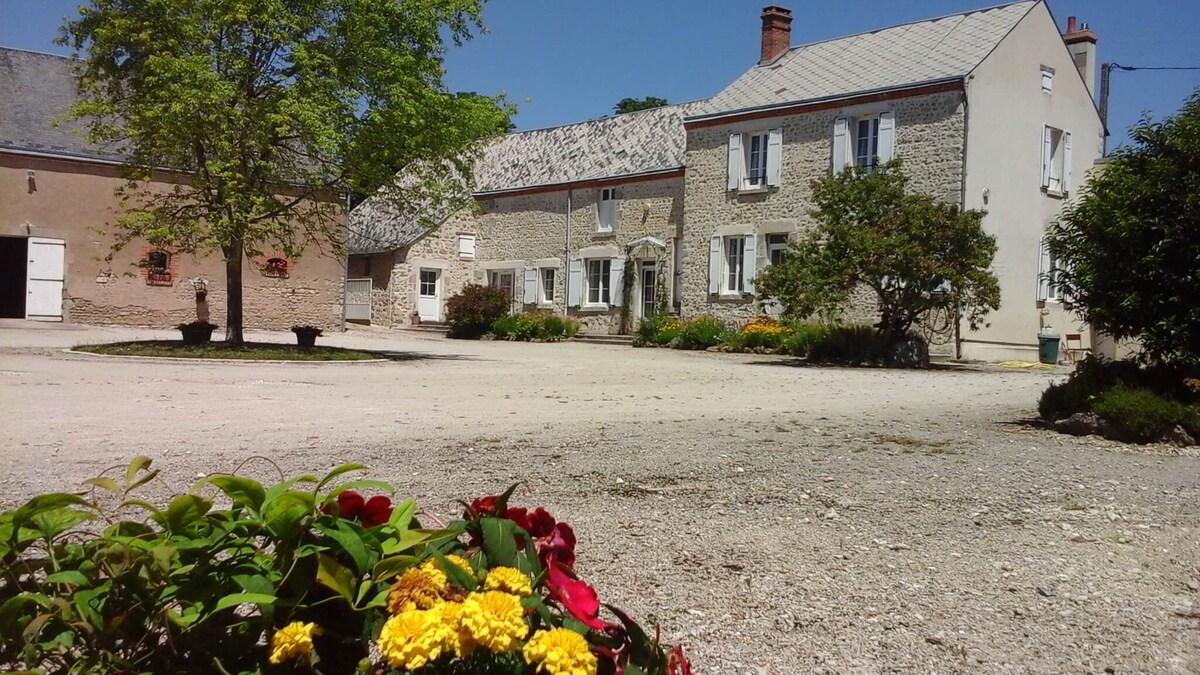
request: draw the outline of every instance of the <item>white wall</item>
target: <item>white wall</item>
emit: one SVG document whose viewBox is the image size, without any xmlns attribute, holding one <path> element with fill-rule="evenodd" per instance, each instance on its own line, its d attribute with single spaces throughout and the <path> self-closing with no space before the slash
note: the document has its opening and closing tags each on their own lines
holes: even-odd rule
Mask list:
<svg viewBox="0 0 1200 675">
<path fill-rule="evenodd" d="M 988 317 L 989 326 L 972 334 L 963 326 L 963 357 L 997 361 L 1012 358 L 1036 360 L 1037 335 L 1044 322 L 1061 333 L 1090 333 L 1077 317 L 1060 305 L 1036 302 L 1040 241 L 1047 225 L 1058 217 L 1063 206 L 1077 196 L 1089 170 L 1102 153 L 1102 127 L 1095 106 L 1045 3 L 1038 3 L 971 76 L 967 84 L 967 149 L 964 206 L 988 211 L 983 227 L 998 238 L 998 249 L 993 267 L 1001 283 L 1001 309 Z M 1047 124 L 1072 133 L 1072 186 L 1067 199 L 1047 195 L 1041 188 L 1041 153 L 1043 128 Z M 1054 68 L 1053 94 L 1042 94 L 1041 65 Z M 984 189 L 990 192 L 985 204 Z"/>
</svg>

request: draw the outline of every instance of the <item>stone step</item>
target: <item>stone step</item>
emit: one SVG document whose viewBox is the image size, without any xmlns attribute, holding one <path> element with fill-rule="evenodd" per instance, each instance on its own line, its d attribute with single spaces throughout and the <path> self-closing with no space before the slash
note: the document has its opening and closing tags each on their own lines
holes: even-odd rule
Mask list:
<svg viewBox="0 0 1200 675">
<path fill-rule="evenodd" d="M 620 346 L 627 346 L 631 345 L 633 340 L 632 336 L 624 335 L 600 334 L 589 334 L 585 333 L 577 335 L 573 338 L 573 341 L 596 344 L 606 344 Z"/>
</svg>

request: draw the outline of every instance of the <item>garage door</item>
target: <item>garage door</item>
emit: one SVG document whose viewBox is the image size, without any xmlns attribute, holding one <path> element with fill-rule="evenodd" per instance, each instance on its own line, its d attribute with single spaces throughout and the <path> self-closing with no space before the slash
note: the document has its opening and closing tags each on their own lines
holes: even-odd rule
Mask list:
<svg viewBox="0 0 1200 675">
<path fill-rule="evenodd" d="M 64 285 L 65 257 L 65 240 L 31 237 L 28 241 L 28 251 L 26 313 L 26 319 L 46 321 L 62 321 L 62 300 Z"/>
</svg>

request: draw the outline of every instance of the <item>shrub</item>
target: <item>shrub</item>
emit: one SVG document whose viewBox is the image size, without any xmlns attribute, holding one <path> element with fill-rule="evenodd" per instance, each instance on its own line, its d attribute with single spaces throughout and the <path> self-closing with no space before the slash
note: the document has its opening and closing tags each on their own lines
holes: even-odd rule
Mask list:
<svg viewBox="0 0 1200 675">
<path fill-rule="evenodd" d="M 828 328 L 820 324 L 798 323 L 790 326 L 792 332 L 783 340 L 780 348 L 782 352 L 792 356 L 801 357 L 807 357 L 813 345 L 827 337 L 829 332 Z"/>
<path fill-rule="evenodd" d="M 497 320 L 510 312 L 510 299 L 502 290 L 477 284 L 467 284 L 460 293 L 448 299 L 446 306 L 446 314 L 449 337 L 463 339 L 479 339 L 489 332 Z"/>
<path fill-rule="evenodd" d="M 228 673 L 311 672 L 336 673 L 417 671 L 424 674 L 533 672 L 538 663 L 513 665 L 560 629 L 578 631 L 572 656 L 591 662 L 593 670 L 668 675 L 689 671 L 678 647 L 668 651 L 622 611 L 601 617 L 596 592 L 573 572 L 576 538 L 569 523 L 556 521 L 545 509 L 509 508 L 509 491 L 473 500 L 459 518 L 437 530 L 421 525 L 413 500 L 397 504 L 382 494 L 365 499 L 354 487 L 392 493 L 389 484 L 363 479 L 342 483 L 343 476 L 364 467 L 344 464 L 322 477 L 300 476 L 270 486 L 232 474 L 214 474 L 164 503 L 152 504 L 136 494 L 157 475 L 147 458 L 137 458 L 118 476 L 101 475 L 89 481 L 93 494 L 42 494 L 0 518 L 0 669 L 58 675 L 74 673 Z M 494 612 L 492 621 L 473 621 L 483 600 Z M 217 497 L 228 505 L 214 508 Z"/>
<path fill-rule="evenodd" d="M 672 347 L 683 349 L 706 349 L 721 344 L 729 330 L 725 324 L 712 316 L 702 315 L 694 318 L 682 325 L 677 336 L 670 343 Z"/>
<path fill-rule="evenodd" d="M 564 340 L 574 336 L 579 331 L 579 323 L 547 312 L 535 312 L 501 317 L 492 325 L 491 334 L 498 339 L 520 341 L 543 341 L 552 342 Z"/>
<path fill-rule="evenodd" d="M 791 335 L 792 331 L 790 327 L 772 318 L 765 316 L 759 316 L 750 321 L 735 333 L 731 333 L 727 341 L 730 345 L 743 349 L 779 349 L 784 341 Z"/>
<path fill-rule="evenodd" d="M 1096 397 L 1091 403 L 1091 409 L 1098 416 L 1114 424 L 1137 442 L 1151 442 L 1159 440 L 1164 434 L 1176 425 L 1180 425 L 1193 435 L 1200 433 L 1200 411 L 1178 400 L 1165 397 L 1145 388 L 1133 388 L 1117 385 Z"/>
<path fill-rule="evenodd" d="M 1131 361 L 1112 361 L 1096 358 L 1088 358 L 1079 364 L 1065 382 L 1053 384 L 1043 393 L 1038 406 L 1039 413 L 1044 420 L 1053 421 L 1066 418 L 1077 413 L 1092 411 L 1092 402 L 1094 398 L 1119 385 L 1134 388 L 1143 388 L 1164 397 L 1188 403 L 1200 400 L 1200 395 L 1186 384 L 1195 373 L 1195 369 L 1178 366 L 1160 365 L 1145 367 Z"/>
<path fill-rule="evenodd" d="M 683 325 L 675 316 L 665 313 L 661 313 L 641 321 L 634 333 L 634 346 L 642 346 L 647 344 L 660 345 L 669 345 L 679 334 Z"/>
<path fill-rule="evenodd" d="M 861 325 L 833 326 L 810 345 L 808 355 L 809 361 L 842 364 L 874 364 L 883 363 L 888 348 L 878 330 L 871 326 Z"/>
</svg>

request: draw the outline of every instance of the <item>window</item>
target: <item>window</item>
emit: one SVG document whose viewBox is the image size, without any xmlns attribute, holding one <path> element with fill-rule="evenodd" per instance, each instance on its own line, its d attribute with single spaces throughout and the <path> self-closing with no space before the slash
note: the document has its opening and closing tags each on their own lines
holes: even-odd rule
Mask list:
<svg viewBox="0 0 1200 675">
<path fill-rule="evenodd" d="M 1042 187 L 1049 192 L 1058 195 L 1064 195 L 1069 191 L 1070 177 L 1070 171 L 1071 133 L 1049 126 L 1045 126 L 1044 131 L 1042 158 Z"/>
<path fill-rule="evenodd" d="M 146 265 L 149 270 L 156 273 L 165 273 L 169 271 L 170 261 L 170 253 L 160 250 L 154 250 L 147 254 Z"/>
<path fill-rule="evenodd" d="M 1053 88 L 1054 69 L 1046 66 L 1041 66 L 1041 86 L 1043 94 L 1052 94 Z"/>
<path fill-rule="evenodd" d="M 458 254 L 461 259 L 474 259 L 476 250 L 476 240 L 475 235 L 469 234 L 458 234 Z"/>
<path fill-rule="evenodd" d="M 748 135 L 745 149 L 745 169 L 746 167 L 744 186 L 750 189 L 765 187 L 767 183 L 768 134 L 764 133 Z"/>
<path fill-rule="evenodd" d="M 606 233 L 613 232 L 617 224 L 618 216 L 618 204 L 616 188 L 603 188 L 600 195 L 600 199 L 598 203 L 598 210 L 597 231 Z"/>
<path fill-rule="evenodd" d="M 587 260 L 587 287 L 586 304 L 591 305 L 610 305 L 611 263 L 611 259 L 597 259 Z"/>
<path fill-rule="evenodd" d="M 492 271 L 489 275 L 489 286 L 502 290 L 511 301 L 514 297 L 514 285 L 515 273 L 511 270 L 503 270 L 499 271 Z"/>
<path fill-rule="evenodd" d="M 553 304 L 555 297 L 555 284 L 556 270 L 553 268 L 544 268 L 540 270 L 540 302 L 543 304 Z"/>
<path fill-rule="evenodd" d="M 725 262 L 723 292 L 730 293 L 742 293 L 745 289 L 743 269 L 745 258 L 745 240 L 743 236 L 725 237 L 724 244 Z"/>
<path fill-rule="evenodd" d="M 419 273 L 419 295 L 426 297 L 435 297 L 437 294 L 437 280 L 438 274 L 436 270 L 425 269 L 421 269 Z"/>
<path fill-rule="evenodd" d="M 768 253 L 768 257 L 770 265 L 777 265 L 782 263 L 788 244 L 788 234 L 785 233 L 767 234 L 766 239 Z"/>
<path fill-rule="evenodd" d="M 869 118 L 856 120 L 854 167 L 871 168 L 875 167 L 879 158 L 879 139 L 880 117 Z"/>
<path fill-rule="evenodd" d="M 1051 252 L 1044 239 L 1041 244 L 1038 278 L 1038 300 L 1053 302 L 1073 302 L 1073 298 L 1068 295 L 1063 287 L 1062 276 L 1065 270 L 1063 263 Z"/>
<path fill-rule="evenodd" d="M 262 268 L 262 272 L 264 276 L 283 279 L 288 277 L 288 272 L 289 266 L 288 262 L 285 258 L 277 257 L 272 257 L 265 260 Z"/>
</svg>

